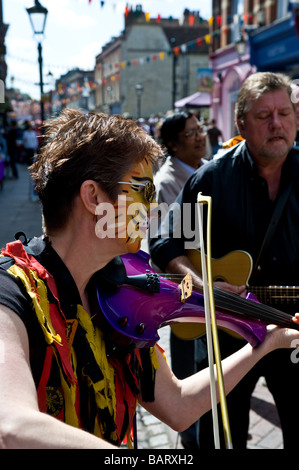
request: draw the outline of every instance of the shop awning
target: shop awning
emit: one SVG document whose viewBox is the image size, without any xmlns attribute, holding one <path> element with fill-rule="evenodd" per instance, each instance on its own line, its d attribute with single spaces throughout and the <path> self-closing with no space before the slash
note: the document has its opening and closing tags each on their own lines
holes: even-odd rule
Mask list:
<svg viewBox="0 0 299 470">
<path fill-rule="evenodd" d="M 187 97 L 181 99 L 175 102 L 175 107 L 178 108 L 182 108 L 187 107 L 191 108 L 200 107 L 209 107 L 211 104 L 211 95 L 208 93 L 201 92 L 197 92 Z"/>
</svg>

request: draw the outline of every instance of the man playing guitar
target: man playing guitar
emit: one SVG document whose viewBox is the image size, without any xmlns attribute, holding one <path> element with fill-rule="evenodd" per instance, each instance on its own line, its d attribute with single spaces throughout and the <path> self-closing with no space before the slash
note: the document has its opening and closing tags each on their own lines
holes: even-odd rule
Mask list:
<svg viewBox="0 0 299 470">
<path fill-rule="evenodd" d="M 249 285 L 259 287 L 260 292 L 255 291 L 260 301 L 286 312 L 293 313 L 298 310 L 299 256 L 298 220 L 299 214 L 299 154 L 293 147 L 296 131 L 295 103 L 290 80 L 282 74 L 266 73 L 255 73 L 245 81 L 239 93 L 236 105 L 236 123 L 243 140 L 220 157 L 209 162 L 198 170 L 188 181 L 176 201 L 183 210 L 184 204 L 195 204 L 199 192 L 212 198 L 211 245 L 213 259 L 222 261 L 223 272 L 214 277 L 214 285 L 224 290 L 244 296 L 249 289 Z M 280 416 L 285 448 L 290 448 L 297 442 L 297 427 L 299 412 L 293 406 L 291 397 L 299 387 L 299 365 L 291 363 L 289 351 L 281 350 L 270 355 L 258 364 L 242 381 L 228 397 L 228 407 L 234 449 L 246 448 L 251 395 L 260 376 L 264 376 L 275 401 Z M 178 273 L 190 273 L 199 287 L 203 284 L 196 255 L 186 250 L 186 222 L 182 219 L 181 238 L 170 235 L 162 237 L 151 239 L 150 248 L 152 260 L 163 272 Z M 211 415 L 207 414 L 200 420 L 199 447 L 205 449 L 213 447 Z M 219 332 L 222 358 L 243 346 L 242 341 L 224 332 Z M 196 366 L 199 370 L 206 365 L 206 337 L 199 340 L 200 360 Z M 169 211 L 170 226 L 175 234 L 175 225 L 180 220 Z M 249 261 L 248 276 L 243 276 L 243 252 Z M 227 274 L 232 267 L 237 275 L 232 282 Z M 240 260 L 236 259 L 236 249 L 241 253 Z M 267 293 L 266 297 L 261 297 L 262 291 Z M 194 219 L 192 229 L 196 226 Z"/>
</svg>

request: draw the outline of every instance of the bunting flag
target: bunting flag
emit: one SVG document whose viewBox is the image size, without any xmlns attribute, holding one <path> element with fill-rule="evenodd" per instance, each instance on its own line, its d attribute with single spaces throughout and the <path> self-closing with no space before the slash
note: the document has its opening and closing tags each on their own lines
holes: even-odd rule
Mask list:
<svg viewBox="0 0 299 470">
<path fill-rule="evenodd" d="M 190 15 L 189 18 L 189 24 L 190 26 L 194 26 L 195 16 L 194 15 Z"/>
<path fill-rule="evenodd" d="M 104 7 L 105 3 L 105 1 L 100 1 L 100 6 L 103 7 Z M 88 3 L 91 4 L 92 0 L 88 0 Z"/>
</svg>

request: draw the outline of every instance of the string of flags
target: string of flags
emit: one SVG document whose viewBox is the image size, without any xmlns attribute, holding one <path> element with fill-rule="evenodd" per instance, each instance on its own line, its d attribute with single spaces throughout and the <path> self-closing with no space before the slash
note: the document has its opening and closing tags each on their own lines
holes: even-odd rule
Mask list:
<svg viewBox="0 0 299 470">
<path fill-rule="evenodd" d="M 222 15 L 212 16 L 208 19 L 208 23 L 210 27 L 222 27 L 222 31 L 226 33 L 226 27 L 230 28 L 229 27 L 235 16 L 238 16 L 239 20 L 241 24 L 248 24 L 252 23 L 254 14 L 249 12 L 249 13 L 227 15 L 225 19 L 226 19 L 225 24 L 223 24 L 223 19 L 224 19 Z M 195 24 L 195 17 L 194 13 L 190 12 L 188 19 L 189 25 L 192 26 Z M 126 18 L 132 10 L 132 6 L 131 9 L 127 3 L 124 12 Z M 151 16 L 149 12 L 144 13 L 146 22 L 150 22 Z M 157 14 L 155 19 L 157 23 L 160 23 L 162 18 L 161 14 Z M 137 8 L 134 12 L 135 16 L 139 16 L 144 11 L 137 10 Z M 100 1 L 100 6 L 104 7 L 106 1 Z M 173 21 L 173 17 L 170 15 L 168 18 L 169 21 Z M 202 22 L 205 20 L 199 16 L 199 21 Z M 89 4 L 91 4 L 92 0 L 88 0 Z"/>
</svg>

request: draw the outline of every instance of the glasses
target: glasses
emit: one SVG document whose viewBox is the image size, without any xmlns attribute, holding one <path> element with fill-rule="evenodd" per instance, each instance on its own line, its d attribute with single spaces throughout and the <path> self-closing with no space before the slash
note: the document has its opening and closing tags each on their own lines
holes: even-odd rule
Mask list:
<svg viewBox="0 0 299 470">
<path fill-rule="evenodd" d="M 190 129 L 184 132 L 185 137 L 190 139 L 195 138 L 195 136 L 204 134 L 204 131 L 202 127 L 198 126 L 198 127 Z"/>
<path fill-rule="evenodd" d="M 143 196 L 145 200 L 147 203 L 151 203 L 154 199 L 156 194 L 156 189 L 154 183 L 150 182 L 144 183 L 126 182 L 121 181 L 117 182 L 120 184 L 124 184 L 131 185 L 132 189 L 136 191 L 143 192 Z"/>
</svg>

